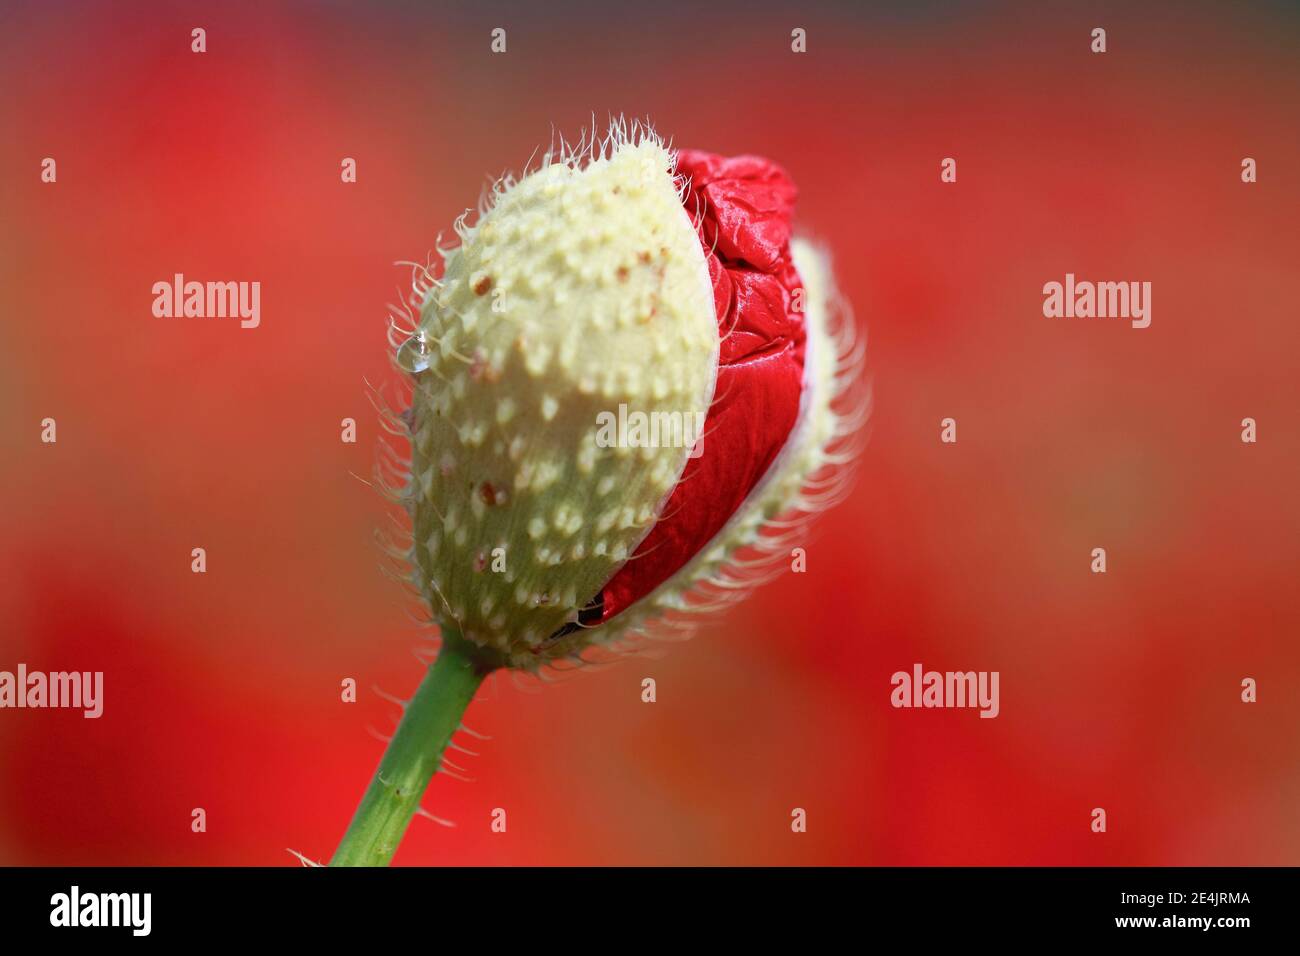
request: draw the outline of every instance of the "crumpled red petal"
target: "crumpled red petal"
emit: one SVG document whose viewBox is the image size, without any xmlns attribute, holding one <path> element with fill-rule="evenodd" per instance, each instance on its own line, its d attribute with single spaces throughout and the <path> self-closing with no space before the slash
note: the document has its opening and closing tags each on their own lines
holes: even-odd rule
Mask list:
<svg viewBox="0 0 1300 956">
<path fill-rule="evenodd" d="M 658 521 L 628 562 L 609 580 L 597 599 L 601 621 L 608 620 L 640 600 L 679 569 L 714 537 L 761 479 L 789 437 L 799 411 L 802 388 L 805 339 L 804 315 L 793 310 L 795 292 L 803 286 L 791 258 L 790 241 L 797 189 L 782 167 L 756 156 L 724 157 L 692 149 L 678 153 L 678 171 L 691 179 L 685 208 L 701 219 L 699 234 L 712 281 L 721 342 L 715 397 L 706 420 L 703 454 L 689 460 Z"/>
</svg>

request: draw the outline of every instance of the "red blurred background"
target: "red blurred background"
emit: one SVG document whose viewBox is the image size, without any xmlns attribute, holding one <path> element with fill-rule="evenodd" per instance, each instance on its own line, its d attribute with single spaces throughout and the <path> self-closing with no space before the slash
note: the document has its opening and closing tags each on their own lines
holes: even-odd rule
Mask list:
<svg viewBox="0 0 1300 956">
<path fill-rule="evenodd" d="M 383 315 L 410 276 L 393 261 L 423 258 L 491 176 L 523 165 L 537 145 L 613 113 L 648 117 L 679 145 L 773 156 L 801 183 L 800 223 L 829 244 L 868 340 L 876 408 L 855 494 L 810 537 L 806 575 L 787 575 L 655 662 L 633 660 L 543 686 L 495 678 L 465 720 L 491 738 L 461 762 L 476 782 L 436 778 L 424 804 L 456 828 L 416 819 L 397 863 L 1293 864 L 1300 860 L 1300 714 L 1297 310 L 1300 16 L 1281 5 L 905 5 L 894 11 L 820 5 L 487 5 L 3 3 L 0 21 L 0 669 L 104 670 L 105 713 L 0 710 L 0 864 L 295 864 L 285 848 L 328 859 L 378 759 L 395 710 L 371 690 L 407 696 L 421 675 L 411 651 L 425 641 L 370 541 L 386 507 L 366 485 L 378 429 L 362 383 L 388 380 Z M 891 709 L 889 676 L 918 662 L 937 670 L 1000 670 L 1002 715 Z M 153 318 L 151 285 L 174 275 L 262 282 L 262 326 Z M 1064 277 L 1152 281 L 1153 324 L 1043 318 L 1041 287 Z M 339 442 L 342 417 L 361 423 L 356 446 Z M 1091 548 L 1107 548 L 1109 573 L 1089 573 Z M 939 443 L 943 417 L 958 420 L 958 444 Z M 190 550 L 207 548 L 208 574 L 190 573 Z M 508 833 L 489 832 L 492 808 L 508 809 Z M 642 677 L 658 679 L 658 703 L 640 702 Z M 808 53 L 790 53 L 791 28 L 807 29 Z M 808 833 L 790 832 L 791 807 L 807 809 Z M 1245 416 L 1259 421 L 1258 444 L 1238 439 Z M 44 417 L 58 420 L 58 444 L 39 442 Z M 358 182 L 340 183 L 341 158 L 357 159 Z M 1108 833 L 1090 832 L 1092 808 L 1107 808 Z M 1259 183 L 1240 182 L 1245 156 L 1259 161 Z M 1259 702 L 1240 702 L 1242 678 L 1258 680 Z M 340 702 L 342 678 L 357 679 L 360 701 Z M 495 26 L 508 29 L 507 53 L 488 51 Z M 1095 26 L 1109 31 L 1105 55 L 1088 50 Z M 945 156 L 958 159 L 958 182 L 939 182 Z M 208 52 L 189 52 L 193 27 L 206 28 Z M 57 159 L 57 184 L 39 181 L 45 156 Z M 190 832 L 192 808 L 207 810 L 207 833 Z"/>
</svg>

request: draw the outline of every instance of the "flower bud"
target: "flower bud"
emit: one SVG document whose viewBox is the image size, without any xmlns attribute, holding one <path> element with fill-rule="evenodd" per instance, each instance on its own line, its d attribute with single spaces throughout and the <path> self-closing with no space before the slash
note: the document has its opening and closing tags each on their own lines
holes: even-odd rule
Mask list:
<svg viewBox="0 0 1300 956">
<path fill-rule="evenodd" d="M 702 584 L 733 590 L 725 566 L 741 547 L 763 545 L 763 525 L 773 517 L 816 504 L 800 495 L 809 476 L 838 459 L 826 450 L 849 429 L 833 407 L 845 377 L 829 325 L 830 277 L 812 248 L 789 240 L 794 188 L 782 170 L 762 160 L 669 152 L 653 133 L 628 134 L 619 126 L 599 150 L 567 152 L 520 179 L 502 181 L 474 224 L 457 221 L 460 244 L 445 253 L 442 274 L 423 289 L 417 326 L 396 357 L 415 383 L 406 425 L 412 451 L 404 500 L 410 515 L 412 576 L 440 624 L 455 629 L 503 665 L 532 668 L 641 627 L 650 618 L 689 604 L 686 596 Z M 653 426 L 637 437 L 621 427 L 628 418 Z"/>
</svg>

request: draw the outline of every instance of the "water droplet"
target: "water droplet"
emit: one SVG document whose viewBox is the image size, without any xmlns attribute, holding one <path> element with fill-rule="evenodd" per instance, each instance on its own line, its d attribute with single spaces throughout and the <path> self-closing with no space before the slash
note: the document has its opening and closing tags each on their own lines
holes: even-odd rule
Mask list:
<svg viewBox="0 0 1300 956">
<path fill-rule="evenodd" d="M 431 352 L 428 342 L 422 332 L 417 332 L 399 347 L 396 359 L 398 366 L 410 374 L 417 375 L 429 369 Z"/>
</svg>

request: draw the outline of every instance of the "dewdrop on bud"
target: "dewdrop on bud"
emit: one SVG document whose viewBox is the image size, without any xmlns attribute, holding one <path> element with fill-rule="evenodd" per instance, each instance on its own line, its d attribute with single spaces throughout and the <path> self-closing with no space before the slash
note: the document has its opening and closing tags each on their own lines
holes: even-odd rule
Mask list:
<svg viewBox="0 0 1300 956">
<path fill-rule="evenodd" d="M 852 367 L 832 333 L 833 292 L 823 258 L 788 235 L 795 191 L 782 170 L 763 160 L 671 152 L 654 133 L 618 124 L 602 144 L 547 154 L 539 168 L 518 180 L 501 180 L 475 222 L 457 221 L 458 246 L 442 252 L 443 270 L 417 287 L 418 322 L 397 349 L 397 364 L 413 378 L 412 409 L 401 418 L 410 441 L 410 467 L 402 497 L 411 519 L 410 564 L 415 581 L 441 627 L 454 629 L 502 665 L 530 669 L 642 628 L 653 618 L 734 595 L 749 582 L 730 564 L 741 548 L 771 556 L 789 542 L 764 530 L 770 519 L 818 509 L 842 488 L 841 476 L 826 473 L 848 459 L 840 446 L 858 424 L 835 410 Z M 611 442 L 609 422 L 651 423 L 651 429 L 620 431 Z"/>
</svg>

